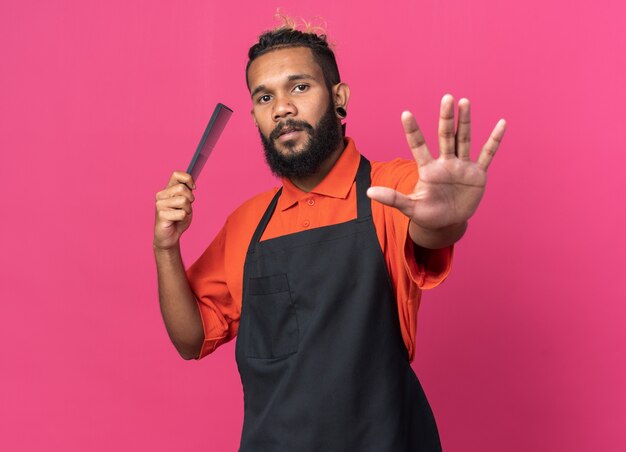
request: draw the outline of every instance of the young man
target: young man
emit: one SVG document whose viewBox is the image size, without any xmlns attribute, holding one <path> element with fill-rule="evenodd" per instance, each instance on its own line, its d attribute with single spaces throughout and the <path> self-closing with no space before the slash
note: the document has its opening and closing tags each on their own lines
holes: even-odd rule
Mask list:
<svg viewBox="0 0 626 452">
<path fill-rule="evenodd" d="M 435 421 L 420 384 L 410 366 L 415 346 L 415 324 L 421 289 L 435 286 L 448 274 L 452 244 L 461 237 L 483 194 L 488 166 L 504 133 L 504 120 L 497 124 L 476 163 L 469 158 L 470 114 L 468 100 L 458 101 L 459 117 L 455 132 L 453 98 L 447 95 L 442 98 L 439 129 L 439 158 L 433 159 L 412 114 L 403 112 L 402 121 L 414 159 L 371 164 L 357 152 L 354 141 L 342 135 L 342 120 L 346 117 L 350 91 L 340 80 L 335 59 L 323 36 L 284 28 L 265 33 L 250 50 L 246 77 L 253 104 L 252 111 L 271 171 L 282 178 L 283 187 L 260 194 L 236 209 L 203 255 L 185 272 L 180 256 L 179 238 L 191 223 L 194 182 L 188 173 L 174 172 L 166 188 L 157 194 L 154 248 L 157 263 L 161 309 L 170 338 L 185 359 L 201 358 L 236 336 L 236 358 L 244 389 L 245 407 L 241 451 L 321 450 L 326 451 L 432 451 L 441 449 Z"/>
</svg>

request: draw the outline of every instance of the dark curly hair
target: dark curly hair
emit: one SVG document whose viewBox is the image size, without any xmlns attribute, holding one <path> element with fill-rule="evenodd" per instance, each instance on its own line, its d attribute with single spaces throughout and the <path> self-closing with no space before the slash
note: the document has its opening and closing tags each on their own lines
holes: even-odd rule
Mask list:
<svg viewBox="0 0 626 452">
<path fill-rule="evenodd" d="M 248 62 L 246 68 L 246 83 L 249 88 L 248 81 L 248 71 L 251 64 L 255 59 L 264 54 L 277 49 L 295 47 L 305 47 L 311 49 L 315 62 L 319 65 L 322 70 L 327 88 L 331 91 L 333 85 L 340 83 L 340 76 L 334 53 L 330 48 L 325 34 L 317 34 L 313 32 L 305 32 L 295 29 L 290 23 L 279 28 L 265 32 L 259 36 L 258 42 L 251 47 L 248 52 Z"/>
</svg>

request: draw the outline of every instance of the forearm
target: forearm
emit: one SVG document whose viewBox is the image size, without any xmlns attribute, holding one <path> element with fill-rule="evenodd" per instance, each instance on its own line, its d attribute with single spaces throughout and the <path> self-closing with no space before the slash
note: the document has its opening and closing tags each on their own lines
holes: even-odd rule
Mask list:
<svg viewBox="0 0 626 452">
<path fill-rule="evenodd" d="M 422 227 L 411 221 L 409 223 L 409 234 L 412 240 L 417 245 L 429 249 L 437 249 L 444 248 L 453 244 L 459 240 L 464 234 L 467 228 L 467 222 L 461 223 L 438 229 L 427 229 Z"/>
<path fill-rule="evenodd" d="M 169 337 L 181 356 L 186 359 L 193 359 L 199 355 L 204 339 L 204 333 L 200 314 L 196 299 L 187 280 L 180 252 L 180 248 L 178 246 L 165 250 L 154 247 L 158 278 L 160 308 Z"/>
</svg>

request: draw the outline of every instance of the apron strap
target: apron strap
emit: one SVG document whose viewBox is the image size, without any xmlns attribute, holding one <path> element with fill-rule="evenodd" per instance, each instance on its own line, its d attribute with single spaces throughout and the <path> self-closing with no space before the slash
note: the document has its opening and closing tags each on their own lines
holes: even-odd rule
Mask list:
<svg viewBox="0 0 626 452">
<path fill-rule="evenodd" d="M 279 198 L 282 193 L 282 186 L 272 199 L 261 220 L 257 226 L 249 245 L 247 254 L 253 254 L 256 248 L 257 243 L 259 242 L 262 235 L 265 230 L 268 223 L 276 207 Z"/>
<path fill-rule="evenodd" d="M 357 217 L 360 219 L 371 216 L 371 201 L 366 192 L 371 184 L 371 166 L 368 159 L 361 155 L 359 166 L 356 177 L 357 203 Z"/>
</svg>

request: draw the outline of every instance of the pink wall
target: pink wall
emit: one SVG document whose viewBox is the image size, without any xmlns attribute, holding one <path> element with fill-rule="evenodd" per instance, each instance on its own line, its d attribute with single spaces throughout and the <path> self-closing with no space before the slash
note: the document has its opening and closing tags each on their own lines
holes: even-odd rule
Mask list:
<svg viewBox="0 0 626 452">
<path fill-rule="evenodd" d="M 0 132 L 2 199 L 0 230 L 0 449 L 15 451 L 83 451 L 136 450 L 235 451 L 242 421 L 242 398 L 232 342 L 201 362 L 183 362 L 169 342 L 159 314 L 151 242 L 154 196 L 174 169 L 185 169 L 216 101 L 224 102 L 236 111 L 198 185 L 194 222 L 182 245 L 188 264 L 199 255 L 234 206 L 275 182 L 265 168 L 244 82 L 245 52 L 259 32 L 272 26 L 277 3 L 185 1 L 30 1 L 0 3 Z M 509 120 L 508 135 L 491 169 L 487 197 L 457 250 L 453 273 L 443 286 L 426 294 L 420 318 L 416 367 L 436 412 L 445 451 L 626 451 L 625 269 L 624 146 L 624 11 L 623 2 L 461 0 L 382 2 L 283 1 L 279 4 L 289 15 L 325 17 L 345 81 L 353 87 L 347 126 L 362 152 L 375 160 L 410 156 L 398 121 L 402 109 L 413 109 L 434 149 L 438 103 L 445 91 L 472 99 L 476 150 L 500 116 Z"/>
</svg>

